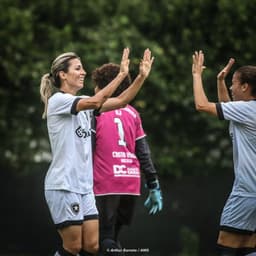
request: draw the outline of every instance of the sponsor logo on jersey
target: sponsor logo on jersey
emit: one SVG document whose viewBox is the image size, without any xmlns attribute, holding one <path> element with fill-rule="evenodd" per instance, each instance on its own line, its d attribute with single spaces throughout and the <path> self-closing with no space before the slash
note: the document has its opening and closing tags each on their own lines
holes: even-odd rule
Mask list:
<svg viewBox="0 0 256 256">
<path fill-rule="evenodd" d="M 138 167 L 128 167 L 125 165 L 113 165 L 113 172 L 115 177 L 140 177 L 140 171 Z"/>
<path fill-rule="evenodd" d="M 75 130 L 76 135 L 80 138 L 86 138 L 91 136 L 91 130 L 86 130 L 80 126 Z"/>
</svg>

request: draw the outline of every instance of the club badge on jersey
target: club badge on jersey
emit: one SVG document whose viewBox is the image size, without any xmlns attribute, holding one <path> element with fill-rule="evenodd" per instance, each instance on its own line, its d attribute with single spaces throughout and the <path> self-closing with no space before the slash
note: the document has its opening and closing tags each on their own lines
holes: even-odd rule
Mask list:
<svg viewBox="0 0 256 256">
<path fill-rule="evenodd" d="M 79 213 L 80 209 L 80 207 L 78 203 L 74 203 L 72 204 L 71 205 L 71 209 L 73 213 L 77 215 Z"/>
</svg>

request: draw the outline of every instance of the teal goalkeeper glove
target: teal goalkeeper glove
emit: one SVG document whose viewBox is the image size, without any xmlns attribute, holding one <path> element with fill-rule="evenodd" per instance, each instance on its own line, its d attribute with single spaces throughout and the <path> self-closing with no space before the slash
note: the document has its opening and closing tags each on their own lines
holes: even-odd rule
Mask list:
<svg viewBox="0 0 256 256">
<path fill-rule="evenodd" d="M 162 195 L 162 194 L 158 180 L 155 180 L 151 182 L 147 186 L 149 189 L 149 194 L 145 202 L 144 201 L 144 206 L 149 209 L 149 214 L 154 214 L 161 211 L 163 206 Z"/>
</svg>

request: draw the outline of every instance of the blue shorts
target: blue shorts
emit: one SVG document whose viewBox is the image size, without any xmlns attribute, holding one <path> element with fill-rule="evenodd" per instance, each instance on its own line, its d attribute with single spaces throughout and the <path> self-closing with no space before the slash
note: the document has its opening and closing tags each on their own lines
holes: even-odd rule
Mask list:
<svg viewBox="0 0 256 256">
<path fill-rule="evenodd" d="M 241 233 L 250 234 L 254 233 L 256 230 L 256 197 L 247 197 L 235 196 L 231 194 L 227 200 L 222 213 L 221 217 L 220 226 L 220 230 L 222 230 L 232 232 L 237 232 Z"/>
<path fill-rule="evenodd" d="M 72 225 L 81 225 L 84 221 L 92 219 L 98 219 L 98 211 L 96 207 L 95 198 L 93 193 L 83 194 L 79 194 L 63 190 L 45 190 L 45 197 L 52 217 L 53 221 L 57 228 L 57 229 Z"/>
</svg>

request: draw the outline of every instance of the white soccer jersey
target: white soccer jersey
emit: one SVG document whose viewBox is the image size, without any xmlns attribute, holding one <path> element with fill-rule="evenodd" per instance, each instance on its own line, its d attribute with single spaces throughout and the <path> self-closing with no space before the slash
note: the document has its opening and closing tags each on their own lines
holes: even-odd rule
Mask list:
<svg viewBox="0 0 256 256">
<path fill-rule="evenodd" d="M 233 153 L 234 165 L 235 179 L 232 192 L 233 195 L 248 196 L 256 196 L 256 169 L 255 165 L 256 161 L 256 103 L 255 99 L 250 101 L 238 101 L 223 103 L 221 103 L 221 108 L 224 119 L 230 120 L 230 129 L 229 129 L 233 144 Z"/>
<path fill-rule="evenodd" d="M 67 190 L 72 192 L 84 194 L 92 190 L 93 183 L 92 170 L 91 128 L 91 117 L 93 113 L 93 110 L 88 110 L 77 112 L 75 111 L 76 107 L 75 107 L 80 98 L 84 98 L 88 96 L 76 96 L 66 93 L 59 92 L 51 96 L 48 103 L 47 120 L 47 124 L 48 130 L 52 153 L 52 161 L 47 173 L 45 180 L 45 190 Z"/>
</svg>

